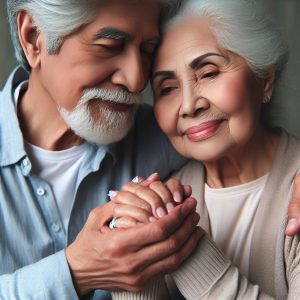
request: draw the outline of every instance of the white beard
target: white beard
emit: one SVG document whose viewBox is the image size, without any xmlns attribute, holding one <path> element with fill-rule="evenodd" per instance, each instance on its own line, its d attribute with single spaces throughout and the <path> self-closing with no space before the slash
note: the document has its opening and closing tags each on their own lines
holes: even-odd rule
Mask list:
<svg viewBox="0 0 300 300">
<path fill-rule="evenodd" d="M 59 106 L 59 111 L 66 124 L 79 136 L 87 141 L 98 145 L 105 144 L 109 144 L 120 140 L 125 137 L 131 128 L 134 122 L 134 118 L 137 107 L 141 102 L 141 96 L 137 94 L 133 94 L 123 90 L 118 90 L 114 92 L 103 89 L 88 89 L 84 91 L 75 109 L 71 112 Z M 109 101 L 119 103 L 134 104 L 136 108 L 125 112 L 111 110 L 101 105 L 101 101 Z M 89 101 L 92 100 L 97 101 L 99 98 L 99 104 L 98 108 L 93 102 L 93 109 L 97 109 L 99 110 L 94 114 L 98 116 L 98 120 L 94 120 L 93 114 L 89 105 Z"/>
</svg>

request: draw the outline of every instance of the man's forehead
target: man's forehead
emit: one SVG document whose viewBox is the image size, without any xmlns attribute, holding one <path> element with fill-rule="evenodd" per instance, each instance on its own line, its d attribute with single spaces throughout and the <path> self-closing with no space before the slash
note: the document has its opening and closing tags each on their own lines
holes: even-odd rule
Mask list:
<svg viewBox="0 0 300 300">
<path fill-rule="evenodd" d="M 118 40 L 131 41 L 135 38 L 131 34 L 125 31 L 116 28 L 108 27 L 103 27 L 105 28 L 101 28 L 96 34 L 95 33 L 94 40 L 103 39 L 111 39 Z M 159 33 L 157 33 L 145 39 L 145 43 L 146 42 L 154 44 L 159 44 L 160 42 L 160 38 Z"/>
<path fill-rule="evenodd" d="M 137 35 L 143 34 L 146 39 L 158 38 L 160 36 L 159 31 L 159 26 L 160 6 L 159 1 L 141 0 L 129 1 L 129 3 L 119 0 L 110 0 L 103 3 L 99 4 L 94 21 L 90 24 L 94 29 L 95 39 L 108 38 L 130 40 Z M 144 5 L 141 4 L 145 1 Z"/>
</svg>

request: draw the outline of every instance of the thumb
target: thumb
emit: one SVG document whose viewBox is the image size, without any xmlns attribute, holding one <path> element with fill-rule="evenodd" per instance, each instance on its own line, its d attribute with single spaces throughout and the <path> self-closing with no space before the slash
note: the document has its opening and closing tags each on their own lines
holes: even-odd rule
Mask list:
<svg viewBox="0 0 300 300">
<path fill-rule="evenodd" d="M 293 236 L 300 232 L 300 174 L 295 178 L 294 182 L 294 186 L 292 198 L 288 208 L 288 224 L 285 231 L 286 235 L 291 236 Z"/>
</svg>

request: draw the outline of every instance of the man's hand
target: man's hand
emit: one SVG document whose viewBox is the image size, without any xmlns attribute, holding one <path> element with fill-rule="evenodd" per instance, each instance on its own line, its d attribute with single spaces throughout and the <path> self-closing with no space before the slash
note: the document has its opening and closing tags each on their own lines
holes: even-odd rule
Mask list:
<svg viewBox="0 0 300 300">
<path fill-rule="evenodd" d="M 79 297 L 97 288 L 112 290 L 141 291 L 154 277 L 174 271 L 193 251 L 203 233 L 197 226 L 199 215 L 195 213 L 196 201 L 188 198 L 183 204 L 177 206 L 166 216 L 152 223 L 127 229 L 101 230 L 114 215 L 114 210 L 117 204 L 111 202 L 97 208 L 92 211 L 84 227 L 75 240 L 66 250 L 66 255 Z"/>
<path fill-rule="evenodd" d="M 289 221 L 285 232 L 287 236 L 293 236 L 300 232 L 300 173 L 295 179 L 294 183 L 294 187 L 292 199 L 289 205 L 288 212 L 288 217 Z"/>
</svg>

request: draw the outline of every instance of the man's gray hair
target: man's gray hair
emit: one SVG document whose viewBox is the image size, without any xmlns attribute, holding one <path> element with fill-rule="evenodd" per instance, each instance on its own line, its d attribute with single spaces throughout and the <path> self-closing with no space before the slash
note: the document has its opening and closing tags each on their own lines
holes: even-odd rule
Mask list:
<svg viewBox="0 0 300 300">
<path fill-rule="evenodd" d="M 18 31 L 17 20 L 19 12 L 23 10 L 28 12 L 32 18 L 38 30 L 44 33 L 46 38 L 46 49 L 49 54 L 57 54 L 59 51 L 65 37 L 74 32 L 81 27 L 92 22 L 96 16 L 96 10 L 94 10 L 92 5 L 104 0 L 21 0 L 7 0 L 7 10 L 11 33 L 12 40 L 15 51 L 15 55 L 18 62 L 28 70 L 31 70 L 20 43 L 18 35 Z M 177 11 L 181 1 L 177 0 L 159 0 L 162 5 L 162 15 L 164 18 L 168 18 Z"/>
<path fill-rule="evenodd" d="M 163 30 L 166 31 L 179 23 L 190 19 L 196 17 L 208 19 L 210 23 L 212 31 L 215 35 L 221 47 L 237 54 L 244 58 L 258 77 L 265 78 L 269 76 L 270 71 L 274 70 L 277 78 L 287 62 L 288 54 L 288 50 L 286 44 L 278 31 L 274 29 L 274 25 L 264 9 L 254 0 L 185 0 L 182 5 L 178 14 L 172 18 L 163 23 Z"/>
</svg>

